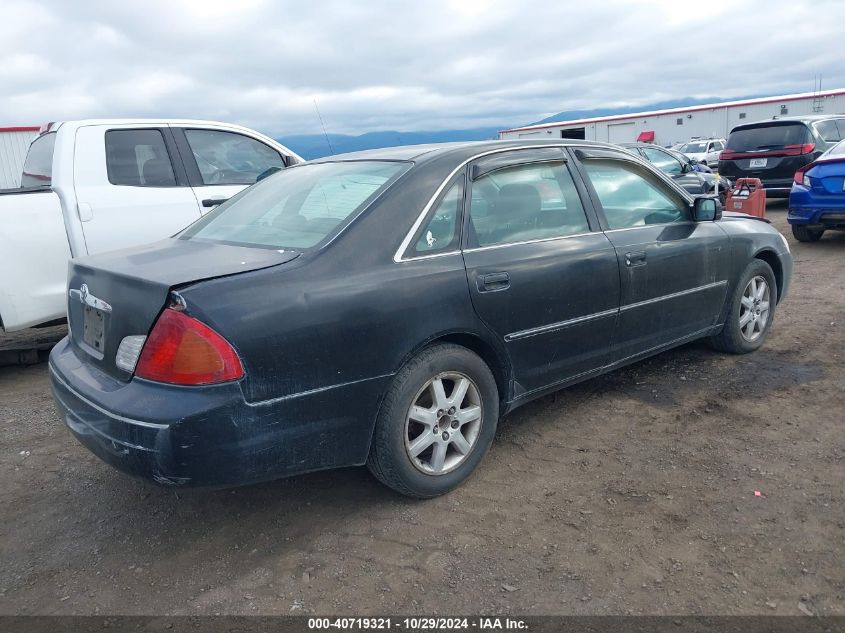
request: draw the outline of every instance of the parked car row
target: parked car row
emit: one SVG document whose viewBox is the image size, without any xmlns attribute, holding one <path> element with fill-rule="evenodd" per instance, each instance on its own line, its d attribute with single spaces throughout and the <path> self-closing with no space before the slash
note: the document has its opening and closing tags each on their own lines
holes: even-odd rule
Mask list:
<svg viewBox="0 0 845 633">
<path fill-rule="evenodd" d="M 724 206 L 727 190 L 731 188 L 732 184 L 730 180 L 711 173 L 699 171 L 694 160 L 684 153 L 647 143 L 626 143 L 620 145 L 643 157 L 672 178 L 681 186 L 692 194 L 701 195 L 715 194 L 718 186 L 720 203 Z"/>
<path fill-rule="evenodd" d="M 787 197 L 790 193 L 796 172 L 817 159 L 845 136 L 845 115 L 818 115 L 801 117 L 786 117 L 741 125 L 734 128 L 730 133 L 725 150 L 720 155 L 718 166 L 719 173 L 733 180 L 742 177 L 760 178 L 769 197 Z"/>
<path fill-rule="evenodd" d="M 755 178 L 761 181 L 768 197 L 789 197 L 788 221 L 797 240 L 804 242 L 818 241 L 827 230 L 845 230 L 845 115 L 815 115 L 817 116 L 786 117 L 750 123 L 734 127 L 725 143 L 723 139 L 700 139 L 677 145 L 678 150 L 694 161 L 713 165 L 713 155 L 718 153 L 717 168 L 727 188 L 731 186 L 731 180 L 742 178 Z M 646 144 L 627 144 L 629 148 L 635 149 L 677 179 L 677 164 L 665 156 L 672 151 Z M 688 178 L 684 186 L 695 193 L 695 183 Z"/>
</svg>

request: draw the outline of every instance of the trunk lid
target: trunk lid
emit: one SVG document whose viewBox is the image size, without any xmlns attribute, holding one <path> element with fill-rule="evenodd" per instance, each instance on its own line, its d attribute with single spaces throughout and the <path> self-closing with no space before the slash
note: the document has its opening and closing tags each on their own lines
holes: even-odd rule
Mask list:
<svg viewBox="0 0 845 633">
<path fill-rule="evenodd" d="M 105 373 L 125 381 L 132 376 L 115 365 L 115 356 L 120 342 L 128 335 L 148 335 L 160 312 L 166 305 L 171 290 L 190 283 L 257 270 L 290 262 L 299 256 L 298 252 L 245 247 L 191 240 L 167 239 L 153 244 L 76 259 L 70 262 L 68 280 L 68 319 L 71 343 L 80 351 L 79 356 Z"/>
<path fill-rule="evenodd" d="M 821 189 L 828 193 L 845 196 L 845 159 L 836 159 L 834 160 L 822 160 L 815 164 L 811 169 L 806 172 L 811 179 L 813 189 Z"/>
</svg>

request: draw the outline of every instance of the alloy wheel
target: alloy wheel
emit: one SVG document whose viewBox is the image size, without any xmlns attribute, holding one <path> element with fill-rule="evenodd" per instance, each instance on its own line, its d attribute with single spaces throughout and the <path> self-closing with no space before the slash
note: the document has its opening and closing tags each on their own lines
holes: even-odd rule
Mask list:
<svg viewBox="0 0 845 633">
<path fill-rule="evenodd" d="M 742 336 L 747 342 L 755 342 L 763 333 L 768 323 L 770 311 L 770 286 L 764 277 L 757 275 L 750 279 L 743 292 L 739 317 L 739 325 Z"/>
<path fill-rule="evenodd" d="M 408 455 L 416 468 L 427 474 L 440 475 L 450 472 L 459 466 L 472 451 L 478 439 L 482 421 L 482 405 L 480 393 L 475 383 L 467 376 L 458 372 L 446 372 L 437 375 L 426 383 L 413 400 L 407 415 L 405 427 L 405 447 Z"/>
</svg>

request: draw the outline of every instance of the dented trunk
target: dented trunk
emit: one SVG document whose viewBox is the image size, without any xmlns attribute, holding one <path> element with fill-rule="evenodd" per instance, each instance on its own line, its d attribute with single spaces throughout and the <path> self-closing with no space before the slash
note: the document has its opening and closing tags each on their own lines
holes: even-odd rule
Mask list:
<svg viewBox="0 0 845 633">
<path fill-rule="evenodd" d="M 131 379 L 131 374 L 115 366 L 115 356 L 121 341 L 127 336 L 148 334 L 162 309 L 166 307 L 171 290 L 190 283 L 272 267 L 291 261 L 298 256 L 297 252 L 245 247 L 176 239 L 169 239 L 144 246 L 72 260 L 69 265 L 68 282 L 68 320 L 72 345 L 82 352 L 79 356 L 109 375 L 125 381 Z"/>
</svg>

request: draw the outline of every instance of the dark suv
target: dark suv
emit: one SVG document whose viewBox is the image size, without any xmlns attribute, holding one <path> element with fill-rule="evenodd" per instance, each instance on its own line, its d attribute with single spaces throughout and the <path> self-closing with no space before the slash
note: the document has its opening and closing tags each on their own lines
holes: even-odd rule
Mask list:
<svg viewBox="0 0 845 633">
<path fill-rule="evenodd" d="M 773 119 L 737 126 L 730 133 L 725 150 L 721 153 L 718 166 L 719 174 L 732 179 L 748 177 L 761 179 L 769 197 L 788 197 L 791 188 L 795 172 L 813 161 L 845 136 L 845 115 L 821 115 Z"/>
</svg>

